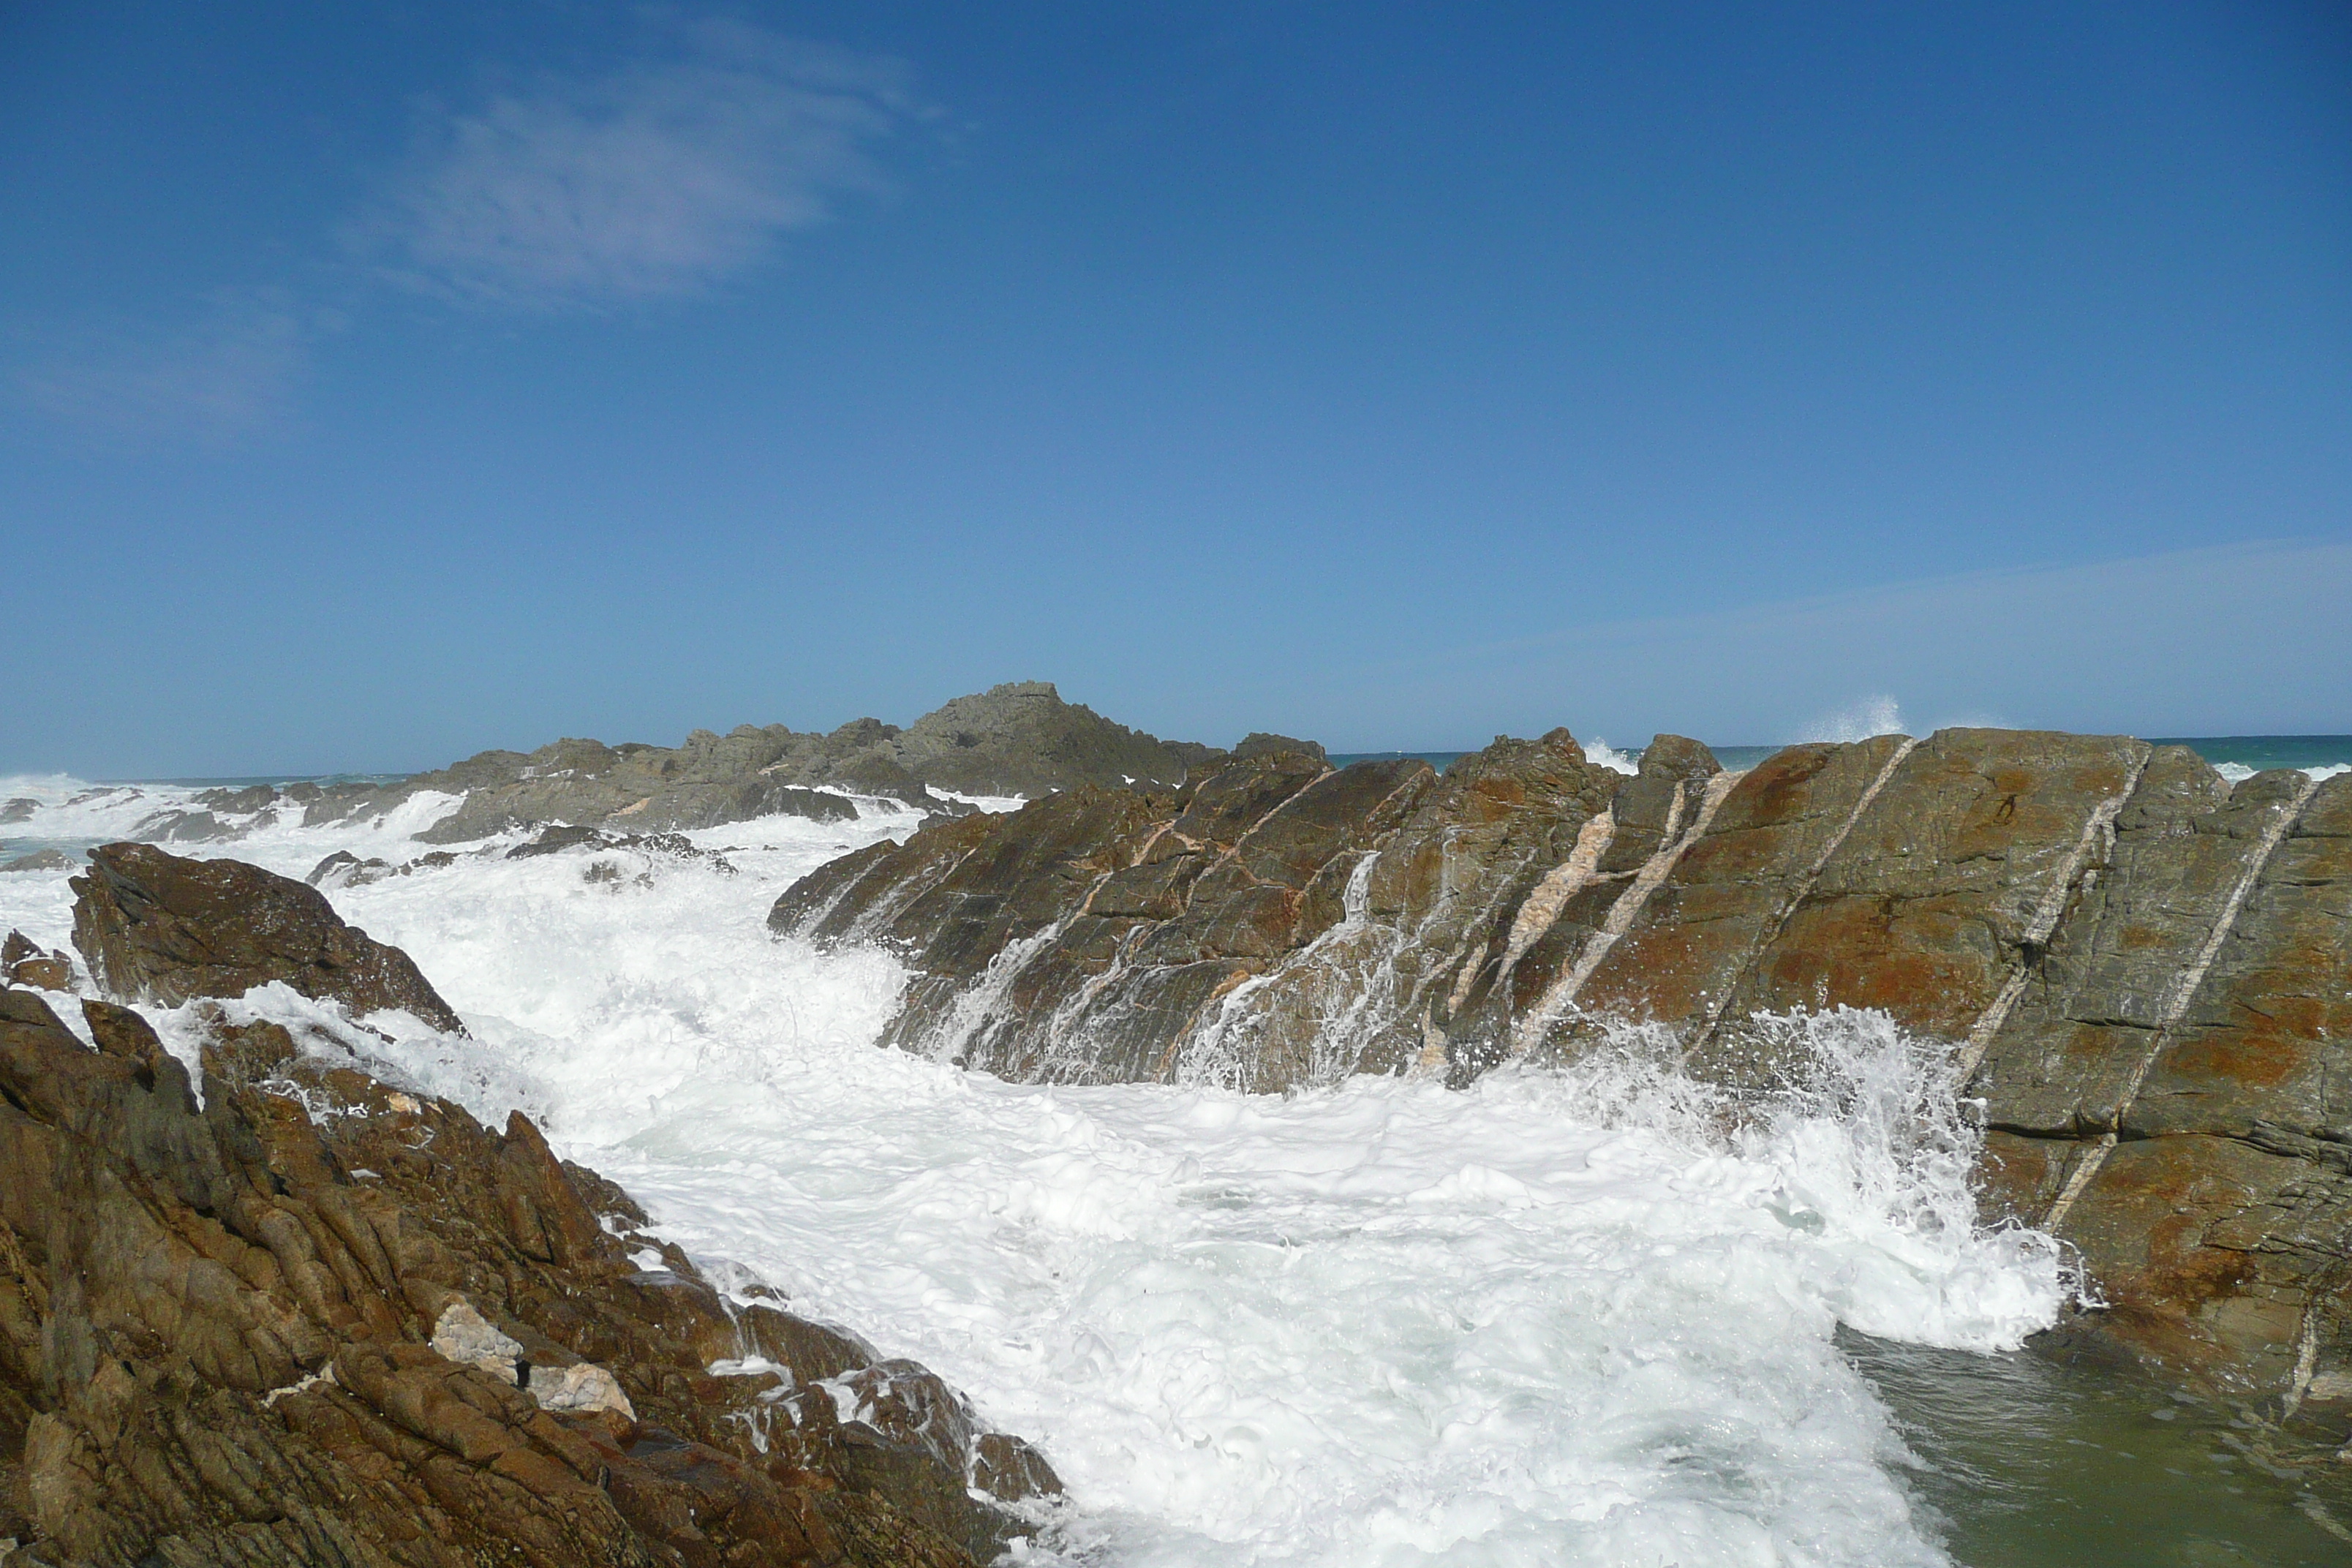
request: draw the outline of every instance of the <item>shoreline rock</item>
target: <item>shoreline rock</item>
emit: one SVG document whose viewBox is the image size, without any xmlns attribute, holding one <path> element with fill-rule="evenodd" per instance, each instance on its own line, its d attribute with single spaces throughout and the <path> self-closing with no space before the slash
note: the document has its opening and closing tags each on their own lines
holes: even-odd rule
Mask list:
<svg viewBox="0 0 2352 1568">
<path fill-rule="evenodd" d="M 1367 763 L 1332 773 L 1317 753 L 1273 749 L 1213 762 L 1173 793 L 1071 792 L 1008 815 L 927 826 L 902 846 L 877 845 L 820 868 L 777 900 L 771 929 L 824 945 L 868 942 L 893 950 L 914 973 L 885 1039 L 1026 1081 L 1205 1081 L 1270 1091 L 1368 1071 L 1436 1073 L 1459 1085 L 1507 1060 L 1573 1060 L 1624 1022 L 1664 1026 L 1689 1073 L 1739 1094 L 1778 1085 L 1803 1068 L 1776 1016 L 1850 1007 L 1883 1010 L 1914 1034 L 1947 1042 L 1988 1127 L 1981 1178 L 1987 1205 L 2075 1244 L 2112 1305 L 2074 1327 L 2179 1374 L 2340 1426 L 2352 1417 L 2352 780 L 2268 772 L 2233 786 L 2190 752 L 2121 737 L 1959 729 L 1784 750 L 1744 773 L 1726 773 L 1698 742 L 1662 735 L 1629 778 L 1592 765 L 1566 731 L 1466 755 L 1441 777 L 1417 761 Z"/>
<path fill-rule="evenodd" d="M 305 996 L 341 999 L 357 1013 L 401 1008 L 443 1032 L 464 1033 L 463 1023 L 401 949 L 376 942 L 340 920 L 323 895 L 311 887 L 236 860 L 183 858 L 147 845 L 119 842 L 89 851 L 89 870 L 68 884 L 75 890 L 74 939 L 101 989 L 128 1000 L 152 1000 L 173 1005 L 200 997 L 236 997 L 257 986 L 282 981 Z"/>
<path fill-rule="evenodd" d="M 195 1080 L 136 1011 L 104 1001 L 81 1003 L 93 1050 L 32 990 L 0 989 L 0 1537 L 20 1541 L 11 1563 L 102 1568 L 485 1568 L 495 1563 L 730 1568 L 812 1563 L 971 1568 L 1035 1525 L 1017 1510 L 1059 1492 L 1050 1466 L 1021 1439 L 992 1431 L 934 1374 L 768 1300 L 720 1296 L 615 1184 L 557 1158 L 520 1112 L 495 1132 L 449 1101 L 405 1092 L 298 1043 L 283 1026 L 209 1016 Z M 231 973 L 221 954 L 284 954 L 275 921 L 316 892 L 232 862 L 187 899 L 185 863 L 142 846 L 115 846 L 77 886 L 90 970 L 110 984 L 172 989 Z M 319 970 L 317 994 L 361 1009 L 378 997 L 383 968 L 345 963 Z M 116 918 L 160 890 L 171 951 Z M 303 940 L 343 953 L 364 938 L 340 924 L 298 926 Z"/>
</svg>

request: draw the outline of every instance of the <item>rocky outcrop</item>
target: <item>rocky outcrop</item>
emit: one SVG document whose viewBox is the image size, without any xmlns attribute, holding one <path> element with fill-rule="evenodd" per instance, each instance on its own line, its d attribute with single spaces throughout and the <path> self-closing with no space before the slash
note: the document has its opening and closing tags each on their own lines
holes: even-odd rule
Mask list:
<svg viewBox="0 0 2352 1568">
<path fill-rule="evenodd" d="M 51 991 L 64 991 L 71 988 L 75 976 L 70 958 L 61 951 L 52 950 L 46 952 L 19 931 L 11 930 L 0 945 L 0 984 Z"/>
<path fill-rule="evenodd" d="M 303 819 L 310 824 L 383 816 L 425 791 L 463 796 L 457 809 L 417 836 L 432 843 L 459 843 L 546 822 L 642 833 L 701 828 L 784 813 L 821 821 L 851 820 L 857 814 L 848 794 L 894 798 L 929 813 L 956 816 L 971 810 L 940 793 L 1033 796 L 1085 785 L 1173 788 L 1211 750 L 1202 746 L 1162 742 L 1063 700 L 1049 682 L 1007 684 L 952 700 L 904 730 L 870 719 L 856 720 L 825 734 L 796 732 L 783 726 L 740 726 L 724 736 L 698 730 L 677 749 L 566 739 L 530 752 L 487 752 L 451 766 L 383 787 L 341 786 L 312 793 Z M 159 819 L 153 836 L 201 832 L 203 825 Z"/>
<path fill-rule="evenodd" d="M 494 1132 L 447 1102 L 402 1093 L 308 1051 L 278 1026 L 214 1023 L 197 1084 L 133 1011 L 84 1003 L 93 1051 L 29 991 L 0 993 L 0 1534 L 26 1542 L 13 1562 L 98 1568 L 457 1565 L 971 1564 L 991 1559 L 1017 1521 L 993 1503 L 1052 1492 L 1052 1471 L 1020 1440 L 984 1430 L 964 1401 L 927 1372 L 768 1302 L 720 1297 L 609 1183 L 558 1161 L 524 1117 Z"/>
<path fill-rule="evenodd" d="M 488 1130 L 457 1105 L 377 1082 L 340 1047 L 199 1006 L 200 1069 L 193 1076 L 135 1010 L 86 1000 L 77 1034 L 32 990 L 0 990 L 0 1533 L 25 1563 L 99 1568 L 481 1568 L 520 1562 L 543 1568 L 844 1564 L 974 1568 L 1029 1528 L 1009 1507 L 1058 1492 L 1050 1466 L 1021 1439 L 988 1430 L 964 1399 L 919 1365 L 882 1357 L 849 1332 L 793 1315 L 770 1292 L 722 1297 L 616 1186 L 556 1157 L 526 1117 Z M 294 920 L 318 894 L 254 868 L 116 845 L 78 883 L 77 937 L 95 974 L 164 994 L 299 953 L 347 1001 L 387 983 L 383 949 L 345 927 Z"/>
<path fill-rule="evenodd" d="M 59 849 L 48 848 L 28 853 L 0 863 L 0 873 L 26 872 L 67 868 L 74 864 L 73 858 Z"/>
<path fill-rule="evenodd" d="M 1016 1078 L 1078 1080 L 1213 1080 L 1266 1089 L 1444 1059 L 1457 1018 L 1493 1016 L 1496 982 L 1563 919 L 1579 931 L 1598 914 L 1555 874 L 1598 841 L 1589 826 L 1605 814 L 1620 782 L 1561 730 L 1533 742 L 1501 740 L 1440 776 L 1419 759 L 1370 762 L 1335 772 L 1317 751 L 1265 750 L 1222 764 L 1171 795 L 1078 789 L 1030 805 L 1015 815 L 929 826 L 902 847 L 878 845 L 825 867 L 780 899 L 770 925 L 822 942 L 876 941 L 901 952 L 916 974 L 887 1037 L 896 1044 Z M 1517 917 L 1530 906 L 1549 913 L 1540 931 Z M 1649 781 L 1674 766 L 1667 746 Z"/>
<path fill-rule="evenodd" d="M 1051 682 L 1002 684 L 983 693 L 954 699 L 886 741 L 891 760 L 925 785 L 972 795 L 1033 796 L 1085 784 L 1180 785 L 1190 767 L 1208 754 L 1205 747 L 1167 742 L 1106 720 L 1084 706 L 1064 703 Z"/>
<path fill-rule="evenodd" d="M 402 950 L 375 941 L 341 921 L 316 889 L 239 861 L 183 858 L 146 845 L 121 843 L 90 851 L 89 873 L 70 880 L 75 892 L 74 939 L 101 988 L 127 1001 L 152 1000 L 173 1005 L 200 997 L 235 997 L 258 986 L 282 981 L 305 996 L 338 999 L 356 1014 L 399 1008 L 444 1031 L 463 1032 L 463 1024 Z"/>
<path fill-rule="evenodd" d="M 1510 1059 L 1570 1060 L 1632 1024 L 1667 1030 L 1687 1071 L 1740 1092 L 1775 1086 L 1801 1067 L 1790 1012 L 1874 1007 L 1948 1048 L 1986 1115 L 1988 1201 L 2078 1245 L 2110 1303 L 2098 1331 L 2144 1355 L 2295 1405 L 2352 1396 L 2352 779 L 2265 773 L 2234 787 L 2191 753 L 2126 738 L 1964 729 L 1787 749 L 1744 773 L 1725 773 L 1698 743 L 1660 736 L 1631 778 L 1591 765 L 1564 731 L 1532 742 L 1500 741 L 1437 776 L 1418 762 L 1364 763 L 1339 772 L 1295 746 L 1220 760 L 1172 793 L 1071 792 L 1007 816 L 939 825 L 828 865 L 780 899 L 771 926 L 820 943 L 874 941 L 898 952 L 913 973 L 890 1041 L 1010 1077 L 1033 1079 L 1212 1081 L 1270 1090 L 1362 1071 L 1440 1071 L 1458 1084 Z"/>
<path fill-rule="evenodd" d="M 1196 743 L 1164 742 L 1061 700 L 1053 684 L 1026 681 L 955 699 L 904 729 L 866 717 L 823 734 L 743 724 L 724 735 L 696 730 L 677 748 L 565 738 L 528 752 L 489 750 L 443 768 L 398 779 L 225 786 L 157 803 L 125 835 L 137 843 L 226 844 L 270 825 L 380 821 L 404 807 L 457 799 L 415 836 L 431 844 L 458 844 L 552 825 L 640 835 L 682 832 L 782 815 L 826 823 L 855 820 L 857 795 L 895 801 L 933 816 L 963 816 L 973 808 L 953 795 L 1038 796 L 1083 785 L 1174 790 L 1192 767 L 1227 754 Z M 121 807 L 152 797 L 134 786 L 109 786 L 79 794 L 64 805 Z M 1321 748 L 1277 736 L 1252 735 L 1242 751 L 1299 750 L 1320 758 Z M 29 822 L 44 809 L 39 800 L 19 796 L 0 807 L 0 822 Z M 47 868 L 55 862 L 37 857 L 0 869 Z"/>
</svg>

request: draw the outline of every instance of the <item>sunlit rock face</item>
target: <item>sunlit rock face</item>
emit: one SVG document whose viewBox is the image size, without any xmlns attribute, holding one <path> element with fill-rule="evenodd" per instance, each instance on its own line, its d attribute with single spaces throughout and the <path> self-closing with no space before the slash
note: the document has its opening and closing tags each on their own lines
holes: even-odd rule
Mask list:
<svg viewBox="0 0 2352 1568">
<path fill-rule="evenodd" d="M 340 997 L 362 1011 L 402 1009 L 441 1029 L 460 1031 L 458 1017 L 401 949 L 376 942 L 338 918 L 325 897 L 306 884 L 235 860 L 184 858 L 144 845 L 121 842 L 90 851 L 89 873 L 72 881 L 77 894 L 74 937 L 101 986 L 122 998 L 178 1004 L 196 997 L 236 997 L 254 987 L 282 981 L 307 997 Z"/>
<path fill-rule="evenodd" d="M 497 1131 L 449 1100 L 395 1090 L 278 1024 L 201 999 L 173 1015 L 196 1035 L 174 1055 L 138 1010 L 92 997 L 71 1027 L 50 996 L 0 989 L 0 1532 L 26 1563 L 457 1568 L 491 1563 L 898 1565 L 962 1568 L 994 1558 L 1022 1522 L 1000 1505 L 1057 1491 L 1051 1468 L 1021 1439 L 986 1430 L 961 1396 L 927 1371 L 772 1303 L 720 1295 L 615 1184 L 557 1157 L 520 1110 Z M 341 923 L 311 888 L 234 861 L 191 862 L 128 844 L 95 852 L 74 922 L 91 973 L 126 1001 L 298 992 L 350 1015 L 452 1015 L 405 957 Z"/>
<path fill-rule="evenodd" d="M 1672 1030 L 1694 1076 L 1746 1093 L 1786 1082 L 1807 1035 L 1775 1023 L 1791 1012 L 1866 1007 L 1948 1046 L 1990 1128 L 1981 1178 L 1992 1206 L 2075 1242 L 2112 1307 L 2084 1325 L 2161 1361 L 2294 1401 L 2347 1382 L 2352 1343 L 2352 779 L 2276 770 L 2232 785 L 2192 753 L 2123 737 L 1965 729 L 1786 749 L 1744 773 L 1726 773 L 1697 742 L 1662 735 L 1631 777 L 1591 763 L 1568 732 L 1496 743 L 1440 774 L 1412 760 L 1330 769 L 1317 751 L 1275 747 L 1199 768 L 1178 791 L 1068 790 L 1007 815 L 930 825 L 903 846 L 876 845 L 808 876 L 776 903 L 772 928 L 825 945 L 872 942 L 898 953 L 913 973 L 888 1041 L 1018 1080 L 1211 1082 L 1275 1091 L 1369 1071 L 1439 1073 L 1459 1085 L 1510 1060 L 1562 1061 L 1602 1047 L 1628 1020 Z"/>
</svg>

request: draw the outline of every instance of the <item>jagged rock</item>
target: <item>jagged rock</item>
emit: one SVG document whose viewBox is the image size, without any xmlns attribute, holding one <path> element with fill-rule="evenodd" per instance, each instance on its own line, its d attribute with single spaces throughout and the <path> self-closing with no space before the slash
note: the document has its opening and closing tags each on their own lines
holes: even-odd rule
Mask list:
<svg viewBox="0 0 2352 1568">
<path fill-rule="evenodd" d="M 854 819 L 856 807 L 845 797 L 805 788 L 762 773 L 781 753 L 788 731 L 742 728 L 724 738 L 698 730 L 674 753 L 649 747 L 610 748 L 593 741 L 562 740 L 523 759 L 509 753 L 487 753 L 442 774 L 426 774 L 398 786 L 404 793 L 426 788 L 464 790 L 466 798 L 455 813 L 417 836 L 429 842 L 457 843 L 550 821 L 592 826 L 600 823 L 652 830 L 708 826 L 766 815 L 791 814 L 823 821 Z M 481 777 L 487 760 L 512 758 L 502 777 Z"/>
<path fill-rule="evenodd" d="M 0 805 L 0 825 L 13 825 L 28 821 L 40 807 L 41 802 L 32 797 L 12 797 Z"/>
<path fill-rule="evenodd" d="M 19 931 L 11 930 L 4 942 L 0 942 L 0 983 L 51 991 L 68 991 L 72 986 L 73 968 L 69 956 L 55 950 L 45 953 Z"/>
<path fill-rule="evenodd" d="M 323 858 L 304 879 L 307 884 L 325 890 L 364 886 L 395 876 L 407 877 L 425 871 L 438 870 L 457 863 L 462 857 L 454 851 L 436 850 L 395 866 L 379 857 L 362 858 L 347 851 L 335 851 Z M 481 854 L 492 851 L 475 851 L 470 854 Z"/>
<path fill-rule="evenodd" d="M 840 792 L 894 798 L 930 814 L 961 816 L 973 808 L 934 793 L 1037 795 L 1086 784 L 1173 789 L 1210 749 L 1193 744 L 1163 742 L 1062 700 L 1050 683 L 1020 683 L 955 700 L 904 730 L 865 718 L 824 734 L 799 733 L 782 726 L 740 726 L 725 736 L 698 730 L 676 749 L 566 738 L 529 754 L 496 750 L 382 789 L 338 785 L 317 792 L 305 808 L 308 824 L 379 817 L 423 791 L 462 795 L 458 808 L 418 836 L 429 842 L 457 843 L 551 823 L 646 832 L 700 828 L 782 813 L 831 822 L 855 819 L 857 807 Z"/>
<path fill-rule="evenodd" d="M 174 1005 L 200 996 L 239 996 L 257 986 L 283 981 L 306 996 L 338 999 L 356 1014 L 402 1008 L 442 1031 L 463 1032 L 462 1023 L 401 949 L 376 942 L 338 918 L 321 893 L 301 883 L 238 861 L 184 859 L 149 846 L 123 843 L 90 851 L 90 871 L 70 882 L 75 893 L 74 940 L 101 989 L 127 1000 L 151 999 Z"/>
<path fill-rule="evenodd" d="M 224 822 L 208 810 L 170 809 L 142 818 L 131 830 L 140 842 L 204 843 L 227 840 L 239 836 L 240 826 Z"/>
<path fill-rule="evenodd" d="M 246 816 L 256 814 L 276 804 L 279 797 L 278 791 L 271 784 L 262 784 L 240 788 L 220 787 L 201 791 L 194 797 L 197 803 L 214 811 L 226 815 Z"/>
<path fill-rule="evenodd" d="M 337 850 L 322 858 L 304 879 L 308 885 L 321 889 L 347 886 L 362 879 L 364 872 L 391 872 L 391 865 L 380 858 L 362 858 L 349 851 Z"/>
<path fill-rule="evenodd" d="M 1591 767 L 1567 734 L 1496 744 L 1434 780 L 1421 763 L 1363 764 L 1336 774 L 1273 737 L 1170 795 L 1067 795 L 845 856 L 780 898 L 771 925 L 821 943 L 871 940 L 897 950 L 916 973 L 886 1039 L 1020 1079 L 1202 1079 L 1271 1090 L 1360 1070 L 1441 1070 L 1458 1084 L 1509 1058 L 1571 1059 L 1630 1021 L 1669 1030 L 1687 1072 L 1745 1092 L 1789 1080 L 1803 1036 L 1772 1021 L 1792 1011 L 1874 1007 L 1948 1048 L 1986 1109 L 1988 1201 L 2077 1244 L 2114 1307 L 2079 1328 L 2206 1379 L 2298 1402 L 2352 1384 L 2352 781 L 2274 772 L 2232 787 L 2191 752 L 2123 738 L 1967 729 L 1787 749 L 1745 773 L 1726 773 L 1697 742 L 1661 735 L 1630 779 Z"/>
<path fill-rule="evenodd" d="M 1132 781 L 1145 787 L 1172 788 L 1182 782 L 1186 762 L 1154 738 L 1103 719 L 1089 709 L 1063 702 L 1052 683 L 1027 682 L 999 685 L 983 693 L 959 698 L 919 720 L 892 742 L 898 762 L 927 784 L 967 794 L 1035 795 L 1081 784 L 1113 784 Z"/>
<path fill-rule="evenodd" d="M 1017 1438 L 984 1432 L 961 1400 L 912 1363 L 882 1361 L 850 1337 L 762 1303 L 730 1304 L 671 1246 L 652 1272 L 630 1262 L 644 1218 L 608 1182 L 560 1163 L 520 1114 L 493 1133 L 453 1104 L 392 1090 L 351 1068 L 301 1053 L 277 1025 L 219 1025 L 203 1052 L 202 1095 L 135 1012 L 87 1003 L 89 1050 L 30 992 L 0 994 L 0 1533 L 31 1537 L 11 1561 L 40 1565 L 487 1568 L 491 1564 L 910 1564 L 961 1568 L 994 1557 L 1014 1521 L 975 1497 L 1034 1497 L 1058 1489 L 1042 1458 Z"/>
<path fill-rule="evenodd" d="M 681 834 L 635 835 L 608 833 L 590 827 L 559 826 L 544 829 L 531 840 L 505 851 L 505 859 L 537 858 L 579 847 L 593 851 L 630 850 L 679 859 L 705 861 L 722 873 L 732 874 L 736 868 L 721 854 L 702 849 Z"/>
<path fill-rule="evenodd" d="M 1034 803 L 1009 817 L 934 826 L 898 848 L 877 847 L 825 868 L 780 899 L 771 926 L 824 942 L 869 938 L 894 946 L 917 972 L 887 1038 L 1016 1078 L 1158 1079 L 1208 1077 L 1266 1089 L 1418 1059 L 1442 1031 L 1489 952 L 1498 952 L 1517 903 L 1616 787 L 1563 730 L 1535 742 L 1500 741 L 1438 778 L 1417 759 L 1366 763 L 1335 773 L 1315 753 L 1281 746 L 1234 761 L 1174 795 L 1077 789 Z"/>
</svg>

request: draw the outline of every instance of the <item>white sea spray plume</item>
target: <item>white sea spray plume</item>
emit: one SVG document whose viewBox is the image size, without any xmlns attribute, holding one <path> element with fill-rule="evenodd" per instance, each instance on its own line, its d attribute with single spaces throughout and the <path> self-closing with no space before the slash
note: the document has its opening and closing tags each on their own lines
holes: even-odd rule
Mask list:
<svg viewBox="0 0 2352 1568">
<path fill-rule="evenodd" d="M 1594 764 L 1622 773 L 1630 775 L 1637 773 L 1639 766 L 1639 752 L 1629 753 L 1612 746 L 1604 740 L 1596 736 L 1583 746 L 1588 761 Z"/>
<path fill-rule="evenodd" d="M 1881 734 L 1898 733 L 1905 731 L 1905 722 L 1898 701 L 1888 694 L 1867 696 L 1842 710 L 1817 719 L 1801 728 L 1803 732 L 1792 738 L 1797 742 L 1822 742 L 1848 743 L 1867 740 Z"/>
</svg>

